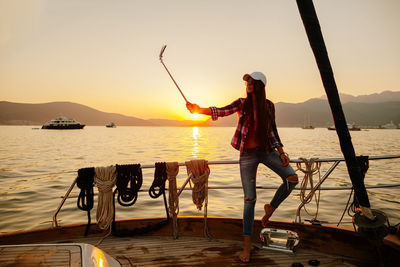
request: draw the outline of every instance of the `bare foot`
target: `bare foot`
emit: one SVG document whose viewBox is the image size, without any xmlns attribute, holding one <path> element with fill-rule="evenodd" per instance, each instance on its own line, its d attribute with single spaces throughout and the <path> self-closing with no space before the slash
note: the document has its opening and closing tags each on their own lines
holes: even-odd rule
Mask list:
<svg viewBox="0 0 400 267">
<path fill-rule="evenodd" d="M 262 218 L 261 220 L 263 228 L 264 227 L 266 227 L 266 226 L 269 221 L 269 219 L 272 215 L 275 210 L 275 208 L 269 204 L 265 204 L 264 207 L 265 214 Z"/>
<path fill-rule="evenodd" d="M 244 245 L 243 250 L 240 254 L 239 256 L 240 260 L 244 263 L 246 263 L 250 262 L 251 243 L 251 237 L 247 236 L 245 236 L 244 239 Z"/>
</svg>

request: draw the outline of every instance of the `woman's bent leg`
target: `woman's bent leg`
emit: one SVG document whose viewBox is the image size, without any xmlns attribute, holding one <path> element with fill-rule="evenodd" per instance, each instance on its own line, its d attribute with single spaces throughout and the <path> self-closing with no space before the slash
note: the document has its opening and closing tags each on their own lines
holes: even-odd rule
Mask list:
<svg viewBox="0 0 400 267">
<path fill-rule="evenodd" d="M 297 184 L 298 183 L 298 179 L 296 174 L 293 175 L 288 177 L 284 179 L 282 178 L 284 181 L 277 190 L 273 198 L 270 203 L 271 206 L 275 209 L 288 197 Z"/>
<path fill-rule="evenodd" d="M 278 206 L 289 196 L 291 192 L 298 182 L 298 178 L 296 173 L 290 165 L 283 166 L 278 152 L 276 150 L 265 156 L 263 160 L 264 164 L 276 173 L 282 178 L 283 182 L 277 190 L 273 198 L 270 203 L 264 206 L 265 214 L 262 220 L 263 226 L 267 222 L 269 218 Z"/>
</svg>

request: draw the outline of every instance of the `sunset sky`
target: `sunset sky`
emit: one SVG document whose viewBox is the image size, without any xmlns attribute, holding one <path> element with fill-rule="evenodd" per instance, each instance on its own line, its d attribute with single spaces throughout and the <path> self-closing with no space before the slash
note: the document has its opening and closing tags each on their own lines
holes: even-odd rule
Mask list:
<svg viewBox="0 0 400 267">
<path fill-rule="evenodd" d="M 189 101 L 205 106 L 222 106 L 245 94 L 242 74 L 260 70 L 267 75 L 267 97 L 275 102 L 300 102 L 325 94 L 319 74 L 300 18 L 295 0 L 250 0 L 246 1 L 230 0 L 148 0 L 144 1 L 60 0 L 0 0 L 0 100 L 25 103 L 42 103 L 56 101 L 70 101 L 86 105 L 102 111 L 117 113 L 143 118 L 190 119 L 185 103 L 157 57 L 163 44 L 168 45 L 164 55 L 164 61 Z M 387 90 L 400 91 L 400 0 L 314 0 L 338 87 L 339 92 L 355 95 L 377 93 Z"/>
</svg>

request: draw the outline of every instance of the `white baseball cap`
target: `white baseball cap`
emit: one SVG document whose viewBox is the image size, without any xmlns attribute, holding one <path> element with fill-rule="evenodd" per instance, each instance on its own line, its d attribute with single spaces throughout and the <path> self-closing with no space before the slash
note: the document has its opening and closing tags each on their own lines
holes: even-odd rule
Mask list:
<svg viewBox="0 0 400 267">
<path fill-rule="evenodd" d="M 253 79 L 255 80 L 259 80 L 263 82 L 265 86 L 266 84 L 266 76 L 261 72 L 254 72 L 250 74 L 246 74 L 243 76 L 243 80 L 247 81 L 247 80 L 249 76 Z"/>
</svg>

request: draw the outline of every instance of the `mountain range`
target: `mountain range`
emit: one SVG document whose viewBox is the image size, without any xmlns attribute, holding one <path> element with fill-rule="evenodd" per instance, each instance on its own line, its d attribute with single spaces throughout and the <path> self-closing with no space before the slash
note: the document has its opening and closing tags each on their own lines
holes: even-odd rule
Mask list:
<svg viewBox="0 0 400 267">
<path fill-rule="evenodd" d="M 147 120 L 115 113 L 109 113 L 100 111 L 84 105 L 70 102 L 55 102 L 40 104 L 36 104 L 16 103 L 4 101 L 0 101 L 0 125 L 41 125 L 59 115 L 74 119 L 86 125 L 101 125 L 103 126 L 112 121 L 118 126 L 233 126 L 236 124 L 237 116 L 230 116 L 222 118 L 216 121 L 208 120 L 204 122 L 192 121 L 183 121 L 160 119 L 149 119 Z M 400 124 L 400 92 L 386 91 L 378 94 L 355 96 L 344 94 L 340 95 L 347 122 L 356 124 L 362 126 L 369 126 L 373 127 L 385 124 L 391 121 L 396 124 Z M 275 104 L 276 112 L 276 119 L 278 127 L 300 127 L 309 122 L 316 127 L 325 127 L 333 124 L 332 115 L 326 97 L 322 96 L 323 97 L 310 99 L 301 103 L 289 103 L 279 102 Z"/>
<path fill-rule="evenodd" d="M 376 93 L 368 95 L 364 95 L 354 96 L 347 94 L 340 94 L 340 97 L 342 104 L 351 102 L 358 103 L 378 103 L 383 102 L 400 101 L 400 92 L 386 91 L 384 91 L 380 93 Z M 326 100 L 328 96 L 324 95 L 318 99 L 322 99 Z"/>
</svg>

